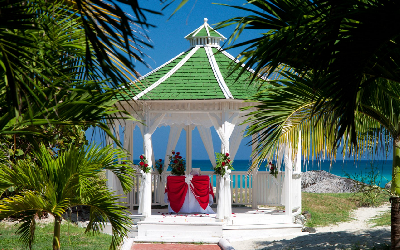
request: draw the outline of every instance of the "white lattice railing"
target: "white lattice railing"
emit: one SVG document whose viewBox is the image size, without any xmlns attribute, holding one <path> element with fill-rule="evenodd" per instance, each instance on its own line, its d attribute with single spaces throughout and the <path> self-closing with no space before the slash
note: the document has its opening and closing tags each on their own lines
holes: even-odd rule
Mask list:
<svg viewBox="0 0 400 250">
<path fill-rule="evenodd" d="M 231 183 L 232 205 L 252 205 L 253 199 L 253 185 L 256 180 L 256 195 L 257 205 L 284 206 L 285 196 L 285 172 L 280 172 L 276 178 L 267 172 L 260 171 L 255 175 L 248 175 L 246 171 L 233 171 L 231 174 Z M 301 209 L 301 178 L 299 174 L 293 174 L 292 183 L 292 207 L 295 213 Z M 164 189 L 166 187 L 159 187 L 160 183 L 160 174 L 152 172 L 152 205 L 163 205 Z M 140 185 L 140 174 L 137 174 L 133 177 L 135 185 L 132 191 L 126 195 L 127 198 L 123 200 L 128 208 L 131 209 L 138 205 L 138 196 Z M 215 199 L 215 204 L 217 204 L 218 198 L 217 187 L 219 181 L 216 174 L 211 171 L 203 171 L 201 175 L 207 175 L 210 177 L 210 181 L 214 189 Z"/>
</svg>

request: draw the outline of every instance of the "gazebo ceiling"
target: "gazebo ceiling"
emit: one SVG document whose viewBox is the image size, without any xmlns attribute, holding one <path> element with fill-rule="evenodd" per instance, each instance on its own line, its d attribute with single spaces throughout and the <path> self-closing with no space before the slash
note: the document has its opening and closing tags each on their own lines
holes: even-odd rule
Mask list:
<svg viewBox="0 0 400 250">
<path fill-rule="evenodd" d="M 260 85 L 259 78 L 251 83 L 251 79 L 254 71 L 248 69 L 239 77 L 240 68 L 232 73 L 232 68 L 236 66 L 238 62 L 235 58 L 220 47 L 220 42 L 226 39 L 224 36 L 209 26 L 205 17 L 204 24 L 185 37 L 190 41 L 190 49 L 181 53 L 161 66 L 145 75 L 139 79 L 142 84 L 132 83 L 131 94 L 132 95 L 118 98 L 121 100 L 131 98 L 135 100 L 195 100 L 218 99 L 235 99 L 244 100 L 248 99 L 256 93 Z M 141 84 L 145 88 L 138 89 Z"/>
</svg>

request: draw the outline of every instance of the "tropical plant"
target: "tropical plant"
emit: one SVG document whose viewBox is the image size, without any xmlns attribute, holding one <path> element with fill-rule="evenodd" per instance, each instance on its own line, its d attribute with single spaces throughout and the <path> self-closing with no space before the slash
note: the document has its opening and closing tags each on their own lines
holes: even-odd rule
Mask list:
<svg viewBox="0 0 400 250">
<path fill-rule="evenodd" d="M 393 148 L 392 211 L 392 249 L 400 247 L 400 217 L 393 216 L 400 211 L 400 131 L 399 127 L 400 115 L 399 109 L 400 51 L 397 45 L 400 41 L 400 28 L 386 24 L 399 22 L 400 2 L 389 0 L 380 1 L 370 0 L 329 1 L 321 0 L 297 0 L 279 1 L 250 0 L 255 9 L 238 6 L 236 8 L 248 11 L 249 15 L 231 19 L 221 23 L 220 27 L 236 25 L 235 33 L 231 37 L 231 42 L 246 29 L 257 29 L 262 31 L 260 37 L 233 46 L 248 46 L 242 53 L 241 61 L 246 62 L 248 67 L 255 67 L 255 72 L 268 77 L 277 72 L 276 89 L 260 93 L 254 98 L 262 102 L 249 118 L 250 126 L 247 135 L 258 134 L 257 142 L 261 142 L 253 156 L 261 160 L 272 155 L 280 143 L 291 143 L 295 148 L 299 130 L 302 130 L 302 151 L 308 156 L 335 157 L 338 147 L 342 144 L 345 153 L 354 153 L 355 157 L 368 150 L 375 152 L 381 146 L 384 151 Z M 375 30 L 372 37 L 370 30 Z"/>
<path fill-rule="evenodd" d="M 99 174 L 103 171 L 108 170 L 115 174 L 125 192 L 129 191 L 133 185 L 131 177 L 134 173 L 128 162 L 118 163 L 118 158 L 128 157 L 126 152 L 120 149 L 114 149 L 110 146 L 102 148 L 92 145 L 81 148 L 71 147 L 64 151 L 60 151 L 55 156 L 42 144 L 39 151 L 34 152 L 35 162 L 28 160 L 19 160 L 14 163 L 0 164 L 0 193 L 11 187 L 15 187 L 18 191 L 17 195 L 0 200 L 0 219 L 12 217 L 20 221 L 17 233 L 21 235 L 21 239 L 32 249 L 36 224 L 35 217 L 47 213 L 54 216 L 54 230 L 53 249 L 60 249 L 60 227 L 62 220 L 62 216 L 69 208 L 79 205 L 84 205 L 90 207 L 90 217 L 86 232 L 98 233 L 104 226 L 106 222 L 112 223 L 112 236 L 111 249 L 116 249 L 124 236 L 125 237 L 132 222 L 125 211 L 125 207 L 116 204 L 120 197 L 108 189 L 104 179 L 99 178 Z"/>
<path fill-rule="evenodd" d="M 37 0 L 25 1 L 21 0 L 13 1 L 0 0 L 0 19 L 3 20 L 0 26 L 0 90 L 2 94 L 0 100 L 0 134 L 33 134 L 42 135 L 41 130 L 35 127 L 47 124 L 69 125 L 74 124 L 99 125 L 113 138 L 112 134 L 104 123 L 100 124 L 100 120 L 106 117 L 112 117 L 119 113 L 111 101 L 117 92 L 113 89 L 120 87 L 120 83 L 126 84 L 137 77 L 131 59 L 143 62 L 142 48 L 149 47 L 145 33 L 140 32 L 140 27 L 149 27 L 144 14 L 147 10 L 140 8 L 136 0 L 126 1 L 111 0 L 106 2 L 98 0 L 87 1 L 77 0 L 54 1 Z M 129 4 L 135 13 L 135 19 L 122 11 L 121 5 Z M 126 92 L 128 88 L 119 88 L 118 92 Z M 69 108 L 60 112 L 65 104 Z"/>
</svg>

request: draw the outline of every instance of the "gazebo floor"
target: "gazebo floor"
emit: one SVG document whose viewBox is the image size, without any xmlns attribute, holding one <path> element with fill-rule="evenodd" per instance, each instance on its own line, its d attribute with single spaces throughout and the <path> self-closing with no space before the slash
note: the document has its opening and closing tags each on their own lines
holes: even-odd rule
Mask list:
<svg viewBox="0 0 400 250">
<path fill-rule="evenodd" d="M 217 221 L 216 214 L 169 214 L 167 208 L 163 209 L 152 209 L 152 216 L 145 219 L 140 215 L 137 214 L 137 210 L 132 213 L 132 217 L 137 222 L 137 226 L 134 226 L 130 235 L 136 242 L 192 242 L 217 243 L 221 237 L 233 241 L 237 241 L 255 238 L 262 238 L 279 235 L 283 235 L 304 234 L 301 232 L 302 226 L 295 224 L 288 220 L 284 212 L 270 208 L 254 209 L 247 207 L 232 207 L 231 223 Z M 214 211 L 218 210 L 214 207 Z"/>
</svg>

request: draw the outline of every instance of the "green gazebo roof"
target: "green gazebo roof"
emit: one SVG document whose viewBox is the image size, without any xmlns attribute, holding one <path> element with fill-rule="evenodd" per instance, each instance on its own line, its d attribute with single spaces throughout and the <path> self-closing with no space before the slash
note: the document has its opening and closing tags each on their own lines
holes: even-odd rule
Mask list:
<svg viewBox="0 0 400 250">
<path fill-rule="evenodd" d="M 140 83 L 137 81 L 133 83 L 131 89 L 132 93 L 129 98 L 136 100 L 193 100 L 216 99 L 248 99 L 256 93 L 260 85 L 258 80 L 251 83 L 252 71 L 248 69 L 239 77 L 240 68 L 232 73 L 232 67 L 236 66 L 237 60 L 219 46 L 220 41 L 226 40 L 225 37 L 210 27 L 205 19 L 203 25 L 185 37 L 190 41 L 191 46 L 189 50 L 181 53 L 174 58 L 139 79 Z M 137 89 L 141 86 L 141 90 Z"/>
</svg>

